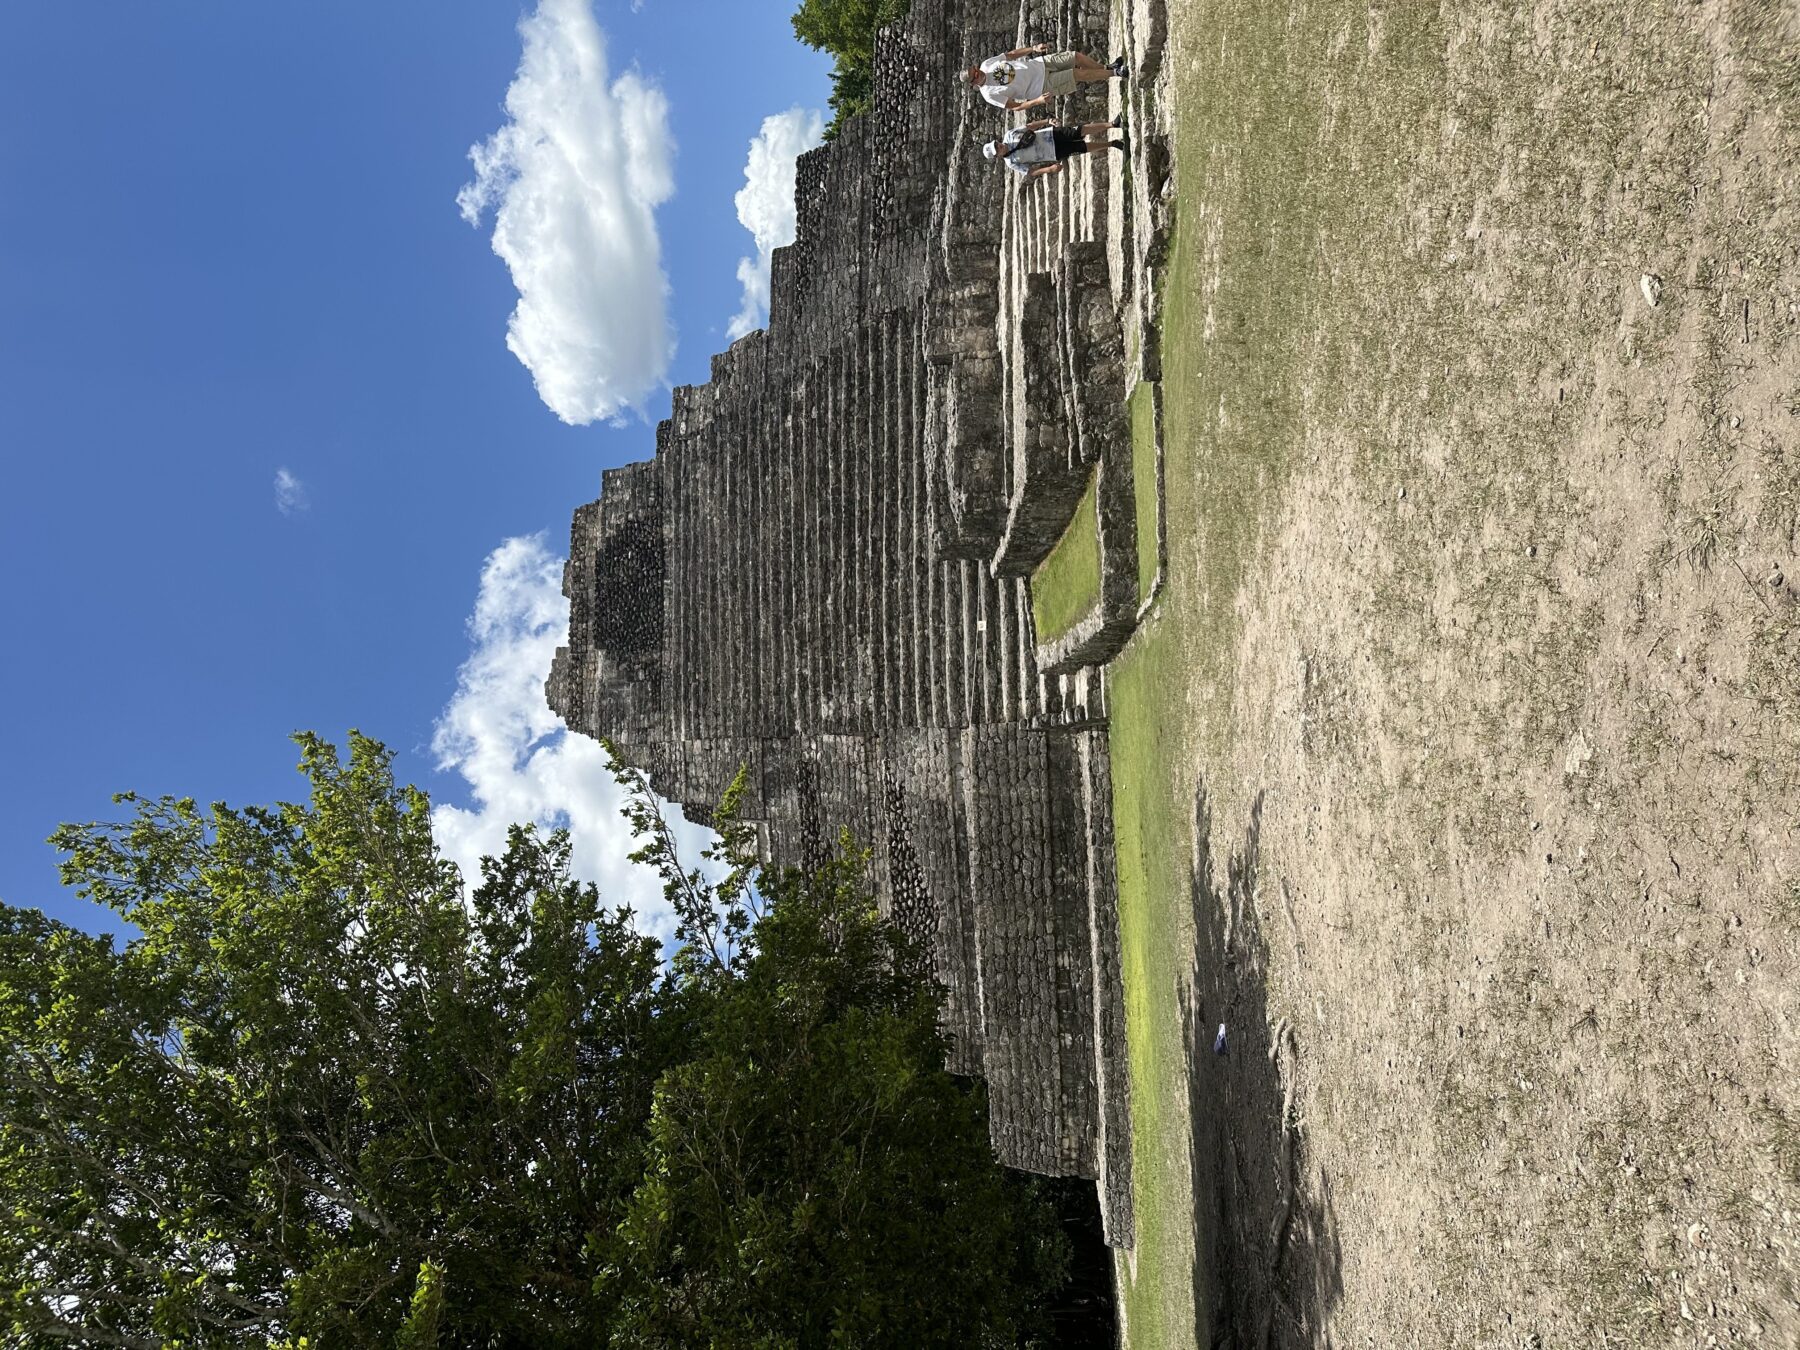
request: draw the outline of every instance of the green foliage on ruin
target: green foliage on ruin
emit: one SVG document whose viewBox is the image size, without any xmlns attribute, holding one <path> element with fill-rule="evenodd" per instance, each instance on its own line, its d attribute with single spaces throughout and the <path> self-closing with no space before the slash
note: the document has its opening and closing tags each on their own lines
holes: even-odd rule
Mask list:
<svg viewBox="0 0 1800 1350">
<path fill-rule="evenodd" d="M 684 940 L 671 960 L 570 872 L 567 835 L 517 827 L 470 894 L 433 845 L 425 796 L 395 783 L 387 750 L 353 735 L 347 760 L 315 736 L 300 736 L 306 801 L 240 809 L 126 795 L 127 819 L 59 829 L 65 881 L 123 917 L 139 934 L 121 945 L 0 904 L 0 1341 L 13 1346 L 574 1346 L 1030 1344 L 1067 1251 L 1035 1188 L 992 1163 L 980 1087 L 945 1073 L 936 989 L 870 900 L 859 859 L 842 858 L 813 873 L 759 874 L 731 792 L 718 815 L 724 832 L 705 871 L 686 866 L 642 777 L 626 771 L 640 856 L 660 871 Z"/>
<path fill-rule="evenodd" d="M 829 99 L 833 115 L 824 133 L 827 140 L 834 138 L 847 118 L 869 111 L 873 105 L 873 56 L 876 31 L 906 15 L 911 0 L 804 0 L 791 18 L 795 34 L 804 43 L 835 58 L 832 74 L 833 91 Z"/>
</svg>

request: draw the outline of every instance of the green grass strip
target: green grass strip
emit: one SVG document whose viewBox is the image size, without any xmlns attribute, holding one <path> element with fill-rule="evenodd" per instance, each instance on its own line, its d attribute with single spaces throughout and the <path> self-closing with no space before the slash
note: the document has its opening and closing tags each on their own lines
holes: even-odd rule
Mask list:
<svg viewBox="0 0 1800 1350">
<path fill-rule="evenodd" d="M 1122 1284 L 1127 1350 L 1201 1350 L 1215 1342 L 1214 1273 L 1204 1268 L 1217 1216 L 1217 1157 L 1190 1150 L 1191 1056 L 1178 999 L 1194 955 L 1192 806 L 1197 778 L 1233 787 L 1240 594 L 1306 438 L 1309 402 L 1339 408 L 1372 385 L 1365 372 L 1393 331 L 1381 307 L 1418 265 L 1401 257 L 1393 274 L 1341 283 L 1343 260 L 1373 258 L 1392 236 L 1392 212 L 1414 129 L 1437 125 L 1441 67 L 1435 10 L 1396 11 L 1378 28 L 1352 0 L 1320 0 L 1299 9 L 1240 0 L 1208 6 L 1205 46 L 1226 56 L 1229 85 L 1184 87 L 1174 138 L 1180 198 L 1161 308 L 1165 530 L 1170 554 L 1158 607 L 1107 671 L 1122 966 L 1131 1085 L 1137 1249 Z M 1148 387 L 1132 391 L 1134 494 L 1140 530 L 1139 583 L 1146 590 L 1156 570 L 1155 429 Z M 1327 111 L 1325 73 L 1356 93 L 1358 117 Z M 1335 50 L 1369 53 L 1352 71 L 1323 57 Z M 1172 37 L 1174 70 L 1188 70 L 1182 35 Z"/>
<path fill-rule="evenodd" d="M 1140 604 L 1150 596 L 1158 568 L 1158 504 L 1156 455 L 1155 390 L 1151 382 L 1140 382 L 1132 392 L 1129 402 L 1138 563 L 1138 594 Z"/>
<path fill-rule="evenodd" d="M 1051 552 L 1034 573 L 1031 584 L 1033 611 L 1039 643 L 1052 641 L 1066 634 L 1099 603 L 1101 574 L 1097 506 L 1097 475 L 1090 474 L 1088 485 L 1067 528 Z"/>
</svg>

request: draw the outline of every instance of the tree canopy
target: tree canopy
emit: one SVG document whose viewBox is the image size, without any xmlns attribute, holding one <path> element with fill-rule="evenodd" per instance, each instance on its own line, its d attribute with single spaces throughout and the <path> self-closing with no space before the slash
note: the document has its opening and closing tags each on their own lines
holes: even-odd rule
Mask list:
<svg viewBox="0 0 1800 1350">
<path fill-rule="evenodd" d="M 619 1299 L 613 1344 L 632 1347 L 757 1346 L 771 1350 L 832 1345 L 887 1347 L 1018 1345 L 1044 1329 L 1034 1296 L 1061 1283 L 1067 1258 L 1055 1217 L 1025 1184 L 993 1164 L 981 1095 L 944 1071 L 936 989 L 915 975 L 895 934 L 877 915 L 854 864 L 840 861 L 813 875 L 774 878 L 770 908 L 754 929 L 756 948 L 739 975 L 721 988 L 692 1058 L 665 1074 L 656 1088 L 646 1167 L 601 1285 Z"/>
<path fill-rule="evenodd" d="M 127 820 L 59 829 L 65 882 L 125 917 L 140 934 L 121 945 L 0 904 L 0 1324 L 8 1344 L 154 1346 L 877 1346 L 1034 1344 L 1068 1257 L 1055 1218 L 1032 1183 L 992 1163 L 980 1086 L 946 1073 L 937 992 L 900 935 L 878 915 L 853 854 L 811 873 L 758 873 L 732 792 L 720 808 L 719 881 L 685 865 L 641 776 L 625 768 L 641 858 L 660 870 L 681 929 L 672 958 L 570 874 L 567 836 L 518 827 L 469 893 L 432 843 L 425 796 L 396 784 L 383 747 L 353 734 L 347 761 L 316 736 L 299 737 L 308 800 L 247 809 L 126 795 Z"/>
<path fill-rule="evenodd" d="M 834 138 L 846 118 L 868 111 L 873 106 L 873 54 L 876 31 L 906 15 L 911 0 L 803 0 L 791 19 L 795 34 L 805 44 L 834 57 L 833 90 L 829 102 L 834 114 L 825 131 L 826 139 Z"/>
</svg>

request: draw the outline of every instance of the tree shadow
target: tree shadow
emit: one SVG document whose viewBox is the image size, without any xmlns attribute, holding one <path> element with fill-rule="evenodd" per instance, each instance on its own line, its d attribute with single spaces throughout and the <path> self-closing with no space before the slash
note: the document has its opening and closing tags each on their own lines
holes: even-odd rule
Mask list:
<svg viewBox="0 0 1800 1350">
<path fill-rule="evenodd" d="M 1119 1344 L 1114 1281 L 1115 1267 L 1112 1249 L 1106 1246 L 1097 1188 L 1092 1180 L 1075 1177 L 1033 1177 L 1033 1181 L 1053 1206 L 1070 1249 L 1069 1278 L 1047 1307 L 1052 1330 L 1047 1344 L 1059 1350 L 1111 1350 Z"/>
<path fill-rule="evenodd" d="M 1194 968 L 1187 986 L 1179 991 L 1190 1097 L 1198 1344 L 1211 1350 L 1249 1350 L 1330 1345 L 1326 1323 L 1341 1294 L 1341 1255 L 1329 1180 L 1311 1165 L 1294 1102 L 1298 1049 L 1295 1031 L 1284 1018 L 1271 1025 L 1268 1004 L 1269 946 L 1264 920 L 1279 922 L 1280 894 L 1258 889 L 1263 793 L 1256 794 L 1242 844 L 1223 859 L 1222 889 L 1217 881 L 1211 806 L 1203 781 L 1196 789 L 1191 897 L 1196 936 Z M 1219 1024 L 1226 1026 L 1226 1053 L 1214 1053 Z"/>
</svg>

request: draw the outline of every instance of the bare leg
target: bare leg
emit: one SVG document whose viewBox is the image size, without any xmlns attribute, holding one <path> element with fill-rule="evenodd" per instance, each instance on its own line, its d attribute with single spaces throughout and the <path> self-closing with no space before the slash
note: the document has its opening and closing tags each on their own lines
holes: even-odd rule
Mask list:
<svg viewBox="0 0 1800 1350">
<path fill-rule="evenodd" d="M 1077 65 L 1072 73 L 1077 83 L 1083 83 L 1100 82 L 1114 78 L 1114 72 L 1107 68 L 1092 65 L 1086 66 Z"/>
<path fill-rule="evenodd" d="M 1090 142 L 1097 138 L 1104 138 L 1113 128 L 1111 122 L 1096 122 L 1082 125 L 1079 130 Z"/>
<path fill-rule="evenodd" d="M 1078 79 L 1083 71 L 1099 71 L 1104 77 L 1112 74 L 1110 68 L 1084 53 L 1074 52 L 1074 66 Z"/>
</svg>

